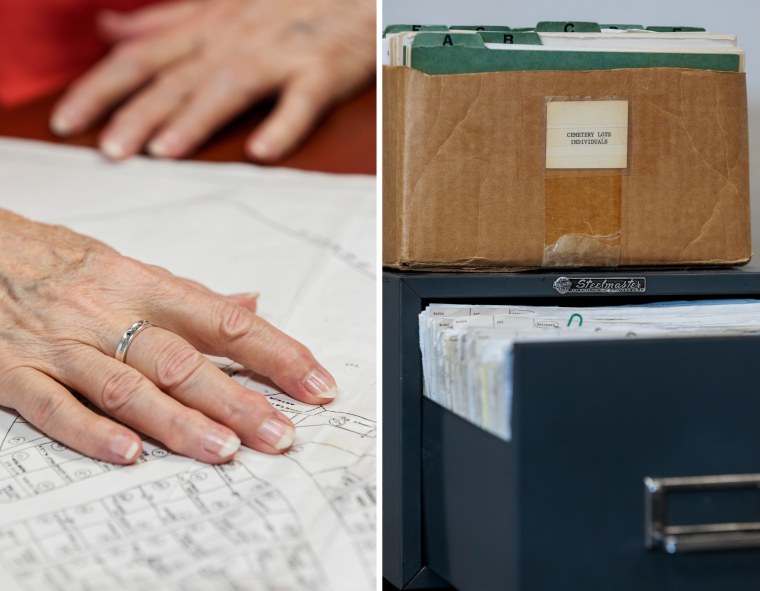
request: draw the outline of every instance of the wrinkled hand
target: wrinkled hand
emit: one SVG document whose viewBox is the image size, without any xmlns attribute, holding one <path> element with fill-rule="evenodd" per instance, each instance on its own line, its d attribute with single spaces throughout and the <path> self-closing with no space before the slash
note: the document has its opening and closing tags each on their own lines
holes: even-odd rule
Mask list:
<svg viewBox="0 0 760 591">
<path fill-rule="evenodd" d="M 103 12 L 99 21 L 103 34 L 116 44 L 111 53 L 71 86 L 54 110 L 50 127 L 61 136 L 79 133 L 126 99 L 111 118 L 100 139 L 100 147 L 110 158 L 119 159 L 134 155 L 145 146 L 153 156 L 175 158 L 187 155 L 219 127 L 254 103 L 279 93 L 278 105 L 247 141 L 246 149 L 251 158 L 274 162 L 295 147 L 309 132 L 326 108 L 364 84 L 375 72 L 375 2 L 371 0 L 182 0 L 160 4 L 130 13 Z"/>
<path fill-rule="evenodd" d="M 38 224 L 0 209 L 0 405 L 16 409 L 27 420 L 53 438 L 89 456 L 116 463 L 131 463 L 139 456 L 142 439 L 125 424 L 160 441 L 174 451 L 212 464 L 227 461 L 241 442 L 262 452 L 277 453 L 289 447 L 296 437 L 291 421 L 271 406 L 261 394 L 250 391 L 227 376 L 200 352 L 229 357 L 268 377 L 294 397 L 311 404 L 326 403 L 335 396 L 335 381 L 306 348 L 253 313 L 255 298 L 246 296 L 220 297 L 199 284 L 177 278 L 169 272 L 119 255 L 108 246 L 60 227 Z M 126 328 L 144 318 L 155 324 L 134 337 L 123 364 L 113 357 L 117 344 Z M 77 391 L 118 423 L 87 408 L 68 389 Z"/>
</svg>

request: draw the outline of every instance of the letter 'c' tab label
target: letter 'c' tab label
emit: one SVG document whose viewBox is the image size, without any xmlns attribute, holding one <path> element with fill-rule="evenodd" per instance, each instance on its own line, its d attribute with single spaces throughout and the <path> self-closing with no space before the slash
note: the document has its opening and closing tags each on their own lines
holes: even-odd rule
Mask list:
<svg viewBox="0 0 760 591">
<path fill-rule="evenodd" d="M 574 169 L 627 168 L 628 118 L 628 100 L 585 100 L 583 101 L 548 101 L 547 109 L 546 169 Z"/>
</svg>

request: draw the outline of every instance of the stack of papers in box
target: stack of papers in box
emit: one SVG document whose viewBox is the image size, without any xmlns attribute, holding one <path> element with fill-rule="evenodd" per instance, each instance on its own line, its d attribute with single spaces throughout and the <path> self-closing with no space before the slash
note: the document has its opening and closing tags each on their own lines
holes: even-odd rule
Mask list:
<svg viewBox="0 0 760 591">
<path fill-rule="evenodd" d="M 609 25 L 592 23 L 545 22 L 530 28 L 513 29 L 503 26 L 464 27 L 395 25 L 386 28 L 383 43 L 384 65 L 408 66 L 430 74 L 442 74 L 526 70 L 582 70 L 666 67 L 744 72 L 744 52 L 737 46 L 736 36 L 709 32 L 697 27 L 643 27 L 639 25 Z"/>
<path fill-rule="evenodd" d="M 437 304 L 429 305 L 419 316 L 420 335 L 424 380 L 424 395 L 479 427 L 506 440 L 511 439 L 512 353 L 515 343 L 533 341 L 642 338 L 692 336 L 722 336 L 760 333 L 760 300 L 722 300 L 720 301 L 680 302 L 608 307 L 555 307 L 508 305 L 500 306 L 476 306 Z"/>
</svg>

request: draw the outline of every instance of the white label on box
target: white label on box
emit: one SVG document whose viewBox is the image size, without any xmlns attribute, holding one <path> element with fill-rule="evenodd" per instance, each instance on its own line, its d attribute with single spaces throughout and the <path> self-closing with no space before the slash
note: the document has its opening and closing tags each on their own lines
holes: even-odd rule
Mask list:
<svg viewBox="0 0 760 591">
<path fill-rule="evenodd" d="M 586 100 L 584 101 L 549 101 L 547 107 L 546 169 L 627 168 L 628 118 L 628 100 Z"/>
</svg>

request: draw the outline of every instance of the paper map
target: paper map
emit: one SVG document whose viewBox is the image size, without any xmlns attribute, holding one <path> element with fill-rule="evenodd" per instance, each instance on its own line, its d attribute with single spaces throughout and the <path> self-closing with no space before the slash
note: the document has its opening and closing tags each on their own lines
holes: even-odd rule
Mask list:
<svg viewBox="0 0 760 591">
<path fill-rule="evenodd" d="M 62 224 L 105 241 L 122 253 L 202 282 L 220 293 L 262 292 L 258 313 L 308 346 L 339 382 L 340 398 L 326 406 L 310 406 L 294 400 L 242 367 L 228 363 L 223 370 L 243 384 L 261 392 L 296 424 L 297 442 L 284 456 L 269 456 L 244 448 L 227 465 L 211 466 L 170 453 L 157 442 L 145 439 L 143 456 L 134 466 L 122 467 L 87 458 L 44 436 L 10 409 L 0 409 L 0 590 L 144 590 L 358 590 L 375 588 L 376 534 L 375 278 L 375 182 L 373 177 L 340 177 L 250 166 L 160 162 L 138 159 L 119 165 L 108 164 L 94 151 L 13 140 L 0 140 L 0 206 L 42 221 Z"/>
</svg>

